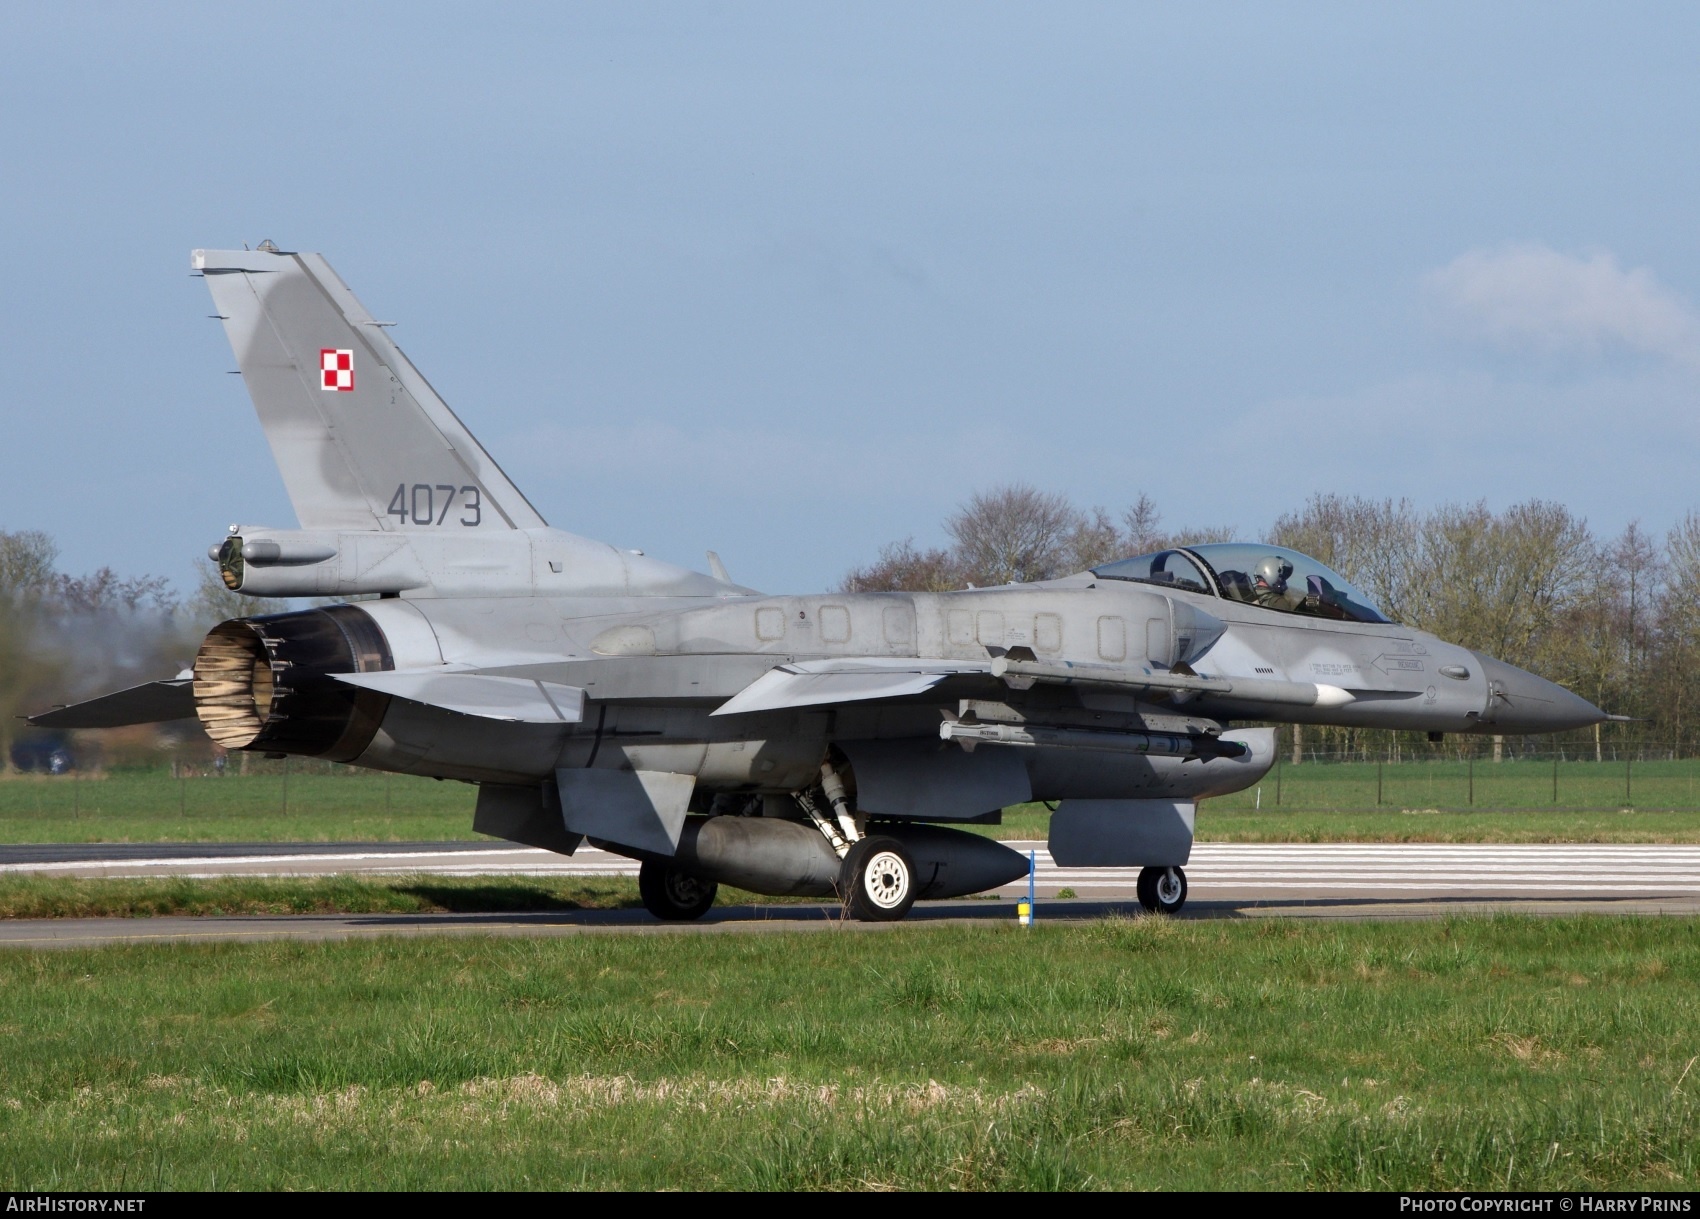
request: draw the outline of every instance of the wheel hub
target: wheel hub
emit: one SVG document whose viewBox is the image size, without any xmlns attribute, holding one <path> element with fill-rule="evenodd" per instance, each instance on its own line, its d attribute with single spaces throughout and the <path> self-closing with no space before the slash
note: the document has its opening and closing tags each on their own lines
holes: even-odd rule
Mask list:
<svg viewBox="0 0 1700 1219">
<path fill-rule="evenodd" d="M 892 852 L 881 851 L 868 860 L 864 870 L 864 889 L 870 901 L 882 909 L 894 909 L 902 903 L 908 892 L 910 880 L 908 870 L 902 859 Z"/>
<path fill-rule="evenodd" d="M 696 877 L 672 871 L 665 879 L 664 886 L 667 895 L 681 906 L 688 907 L 702 899 L 706 889 L 705 883 Z"/>
</svg>

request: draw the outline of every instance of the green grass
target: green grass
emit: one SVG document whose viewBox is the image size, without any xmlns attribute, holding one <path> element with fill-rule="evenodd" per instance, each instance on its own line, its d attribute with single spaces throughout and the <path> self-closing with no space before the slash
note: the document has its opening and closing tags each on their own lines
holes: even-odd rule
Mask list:
<svg viewBox="0 0 1700 1219">
<path fill-rule="evenodd" d="M 1689 920 L 1495 918 L 1423 924 L 1319 924 L 1138 919 L 1075 927 L 900 928 L 876 933 L 603 936 L 126 948 L 0 954 L 0 1189 L 561 1188 L 935 1188 L 1692 1189 L 1700 1176 L 1696 1004 L 1700 997 L 1700 943 Z"/>
<path fill-rule="evenodd" d="M 329 841 L 432 841 L 482 838 L 471 829 L 476 790 L 472 785 L 295 762 L 287 774 L 275 763 L 264 774 L 173 778 L 164 770 L 115 772 L 104 778 L 20 776 L 0 781 L 0 843 L 64 842 Z"/>
<path fill-rule="evenodd" d="M 1629 801 L 1624 801 L 1624 763 L 1567 762 L 1559 764 L 1559 804 L 1553 804 L 1551 762 L 1509 762 L 1468 765 L 1430 761 L 1381 767 L 1379 804 L 1375 763 L 1285 763 L 1256 789 L 1203 803 L 1197 829 L 1201 841 L 1700 842 L 1700 761 L 1634 763 L 1629 769 Z M 475 787 L 294 761 L 287 775 L 273 762 L 265 774 L 173 779 L 164 770 L 117 772 L 103 779 L 24 776 L 0 781 L 0 844 L 39 842 L 305 841 L 448 841 L 480 838 L 471 829 Z M 1049 812 L 1043 805 L 1028 804 L 1005 811 L 1004 824 L 980 831 L 1004 839 L 1045 837 Z"/>
</svg>

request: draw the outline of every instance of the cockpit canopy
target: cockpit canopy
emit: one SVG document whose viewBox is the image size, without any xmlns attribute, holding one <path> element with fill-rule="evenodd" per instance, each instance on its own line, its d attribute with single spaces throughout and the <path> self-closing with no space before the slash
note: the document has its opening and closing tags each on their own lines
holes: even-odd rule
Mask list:
<svg viewBox="0 0 1700 1219">
<path fill-rule="evenodd" d="M 1329 619 L 1373 623 L 1389 622 L 1358 588 L 1318 561 L 1294 550 L 1260 544 L 1228 543 L 1167 550 L 1109 563 L 1092 569 L 1096 577 L 1147 583 L 1184 591 L 1204 593 L 1284 612 Z"/>
</svg>

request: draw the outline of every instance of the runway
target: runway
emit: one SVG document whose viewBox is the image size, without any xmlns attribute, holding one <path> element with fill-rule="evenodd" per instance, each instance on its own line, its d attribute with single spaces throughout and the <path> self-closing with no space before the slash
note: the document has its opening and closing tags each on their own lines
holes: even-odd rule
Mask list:
<svg viewBox="0 0 1700 1219">
<path fill-rule="evenodd" d="M 1548 844 L 1196 844 L 1186 868 L 1192 900 L 1258 901 L 1310 896 L 1332 900 L 1392 896 L 1700 897 L 1700 845 Z M 571 857 L 494 842 L 356 844 L 123 844 L 0 846 L 0 873 L 93 878 L 372 875 L 400 874 L 615 877 L 637 875 L 636 862 L 588 847 Z M 1012 841 L 1005 845 L 1036 857 L 1036 891 L 1047 898 L 1072 888 L 1079 897 L 1132 898 L 1134 877 L 1127 869 L 1058 868 L 1041 841 Z M 1004 889 L 1010 895 L 1026 890 L 1025 879 Z"/>
<path fill-rule="evenodd" d="M 1509 911 L 1534 915 L 1597 912 L 1686 915 L 1700 914 L 1700 845 L 1218 844 L 1197 844 L 1187 867 L 1190 894 L 1183 918 L 1421 919 L 1463 912 Z M 0 874 L 105 877 L 325 876 L 335 874 L 453 876 L 633 876 L 637 865 L 621 857 L 588 848 L 570 858 L 495 842 L 391 844 L 200 844 L 0 847 Z M 23 920 L 0 923 L 0 946 L 69 947 L 118 942 L 319 939 L 418 934 L 560 935 L 593 933 L 883 930 L 896 924 L 842 924 L 835 904 L 721 906 L 697 924 L 664 926 L 640 910 L 584 911 L 539 914 L 337 915 L 283 917 Z M 1035 854 L 1040 921 L 1081 920 L 1135 912 L 1132 874 L 1118 869 L 1057 868 L 1040 842 L 1010 842 L 1010 847 Z M 1009 921 L 1025 880 L 980 899 L 919 904 L 903 925 L 984 924 Z"/>
</svg>

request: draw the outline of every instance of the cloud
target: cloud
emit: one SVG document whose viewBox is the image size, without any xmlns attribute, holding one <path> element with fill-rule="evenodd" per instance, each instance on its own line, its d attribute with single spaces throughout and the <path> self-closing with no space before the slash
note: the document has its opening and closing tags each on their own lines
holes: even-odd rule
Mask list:
<svg viewBox="0 0 1700 1219">
<path fill-rule="evenodd" d="M 1558 354 L 1601 354 L 1615 349 L 1662 357 L 1690 365 L 1700 365 L 1700 315 L 1689 302 L 1659 282 L 1648 268 L 1623 269 L 1613 254 L 1602 251 L 1584 257 L 1562 253 L 1537 242 L 1470 251 L 1424 277 L 1424 286 L 1453 329 L 1504 347 L 1531 349 Z"/>
</svg>

